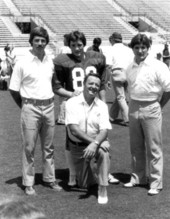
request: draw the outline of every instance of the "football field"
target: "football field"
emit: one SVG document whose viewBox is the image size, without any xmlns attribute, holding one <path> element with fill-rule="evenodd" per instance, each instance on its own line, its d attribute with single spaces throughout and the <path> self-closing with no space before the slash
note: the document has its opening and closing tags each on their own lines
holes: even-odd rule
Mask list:
<svg viewBox="0 0 170 219">
<path fill-rule="evenodd" d="M 56 125 L 56 129 L 54 141 L 55 149 L 55 157 L 56 179 L 63 188 L 62 192 L 56 192 L 42 185 L 42 168 L 41 149 L 38 141 L 35 153 L 35 169 L 36 173 L 35 180 L 35 189 L 38 196 L 26 196 L 22 187 L 21 168 L 21 155 L 22 151 L 21 147 L 20 124 L 20 110 L 11 98 L 9 91 L 0 91 L 0 200 L 15 199 L 20 199 L 34 204 L 42 209 L 46 214 L 48 219 L 143 219 L 161 219 L 170 218 L 170 101 L 165 107 L 163 114 L 163 132 L 164 154 L 164 189 L 158 196 L 147 196 L 147 188 L 141 187 L 136 187 L 131 189 L 123 188 L 123 183 L 129 182 L 131 168 L 130 164 L 129 135 L 128 128 L 117 124 L 113 124 L 113 129 L 109 133 L 109 137 L 111 144 L 111 168 L 110 172 L 120 180 L 120 184 L 116 185 L 109 185 L 108 192 L 109 201 L 107 205 L 102 206 L 97 203 L 97 187 L 88 193 L 84 191 L 75 189 L 71 190 L 67 187 L 68 173 L 67 166 L 64 154 L 65 134 L 65 127 L 61 125 Z M 109 90 L 107 97 L 109 108 L 114 95 Z M 58 97 L 55 97 L 56 115 L 58 111 Z"/>
</svg>

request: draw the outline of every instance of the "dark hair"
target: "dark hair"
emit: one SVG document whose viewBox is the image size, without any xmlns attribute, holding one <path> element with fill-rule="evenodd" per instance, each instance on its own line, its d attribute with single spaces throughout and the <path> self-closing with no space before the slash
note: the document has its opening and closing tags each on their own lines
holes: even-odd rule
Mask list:
<svg viewBox="0 0 170 219">
<path fill-rule="evenodd" d="M 62 36 L 67 39 L 68 39 L 69 35 L 69 33 L 65 34 Z"/>
<path fill-rule="evenodd" d="M 150 48 L 151 44 L 151 42 L 149 38 L 144 34 L 138 34 L 134 36 L 131 41 L 130 46 L 132 49 L 133 49 L 135 45 L 139 44 L 143 44 L 144 45 L 148 48 Z"/>
<path fill-rule="evenodd" d="M 4 48 L 4 51 L 8 52 L 10 49 L 10 47 L 8 43 Z"/>
<path fill-rule="evenodd" d="M 101 38 L 97 37 L 93 39 L 93 44 L 101 45 L 102 42 Z"/>
<path fill-rule="evenodd" d="M 111 35 L 111 39 L 114 40 L 115 43 L 121 43 L 122 41 L 122 35 L 120 33 L 116 32 L 115 32 Z"/>
<path fill-rule="evenodd" d="M 47 30 L 42 27 L 36 26 L 38 27 L 36 27 L 32 30 L 30 34 L 29 43 L 32 45 L 33 38 L 36 36 L 38 36 L 42 37 L 46 39 L 46 44 L 50 43 L 49 42 L 49 36 Z"/>
<path fill-rule="evenodd" d="M 85 84 L 88 78 L 91 76 L 95 77 L 100 79 L 101 82 L 101 79 L 99 74 L 94 73 L 90 73 L 85 76 L 83 84 Z"/>
<path fill-rule="evenodd" d="M 64 45 L 67 46 L 68 46 L 69 33 L 68 35 L 68 33 L 63 35 L 64 39 Z"/>
<path fill-rule="evenodd" d="M 74 41 L 81 40 L 82 41 L 84 46 L 86 46 L 86 38 L 83 32 L 75 31 L 74 31 L 70 33 L 68 39 L 68 44 L 69 48 L 70 46 L 71 41 L 76 42 Z"/>
</svg>

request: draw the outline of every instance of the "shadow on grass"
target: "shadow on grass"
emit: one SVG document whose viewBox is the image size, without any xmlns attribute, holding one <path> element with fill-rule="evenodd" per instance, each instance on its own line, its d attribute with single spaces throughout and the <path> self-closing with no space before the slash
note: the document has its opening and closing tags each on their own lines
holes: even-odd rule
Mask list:
<svg viewBox="0 0 170 219">
<path fill-rule="evenodd" d="M 87 191 L 87 189 L 82 189 L 77 186 L 72 186 L 74 187 L 68 186 L 68 183 L 69 173 L 68 169 L 57 169 L 55 170 L 55 174 L 58 184 L 67 192 L 72 192 L 70 191 L 79 192 L 87 192 L 89 196 L 89 193 L 93 193 L 92 192 L 91 190 Z M 4 183 L 11 185 L 16 184 L 20 189 L 24 190 L 25 188 L 26 187 L 22 185 L 22 178 L 23 177 L 19 176 L 18 177 L 8 180 Z M 36 173 L 35 176 L 35 185 L 41 185 L 45 186 L 45 185 L 42 178 L 42 173 Z"/>
<path fill-rule="evenodd" d="M 93 186 L 88 189 L 82 189 L 77 186 L 68 186 L 68 183 L 69 173 L 68 169 L 56 169 L 55 172 L 56 177 L 58 184 L 62 187 L 64 191 L 69 192 L 76 192 L 81 193 L 83 192 L 84 194 L 79 195 L 79 199 L 85 199 L 93 195 L 97 197 L 97 185 Z M 4 183 L 12 185 L 15 184 L 22 190 L 26 189 L 24 188 L 26 187 L 22 185 L 22 178 L 23 177 L 19 176 L 18 177 L 8 180 Z M 35 176 L 35 185 L 41 185 L 45 186 L 43 181 L 42 178 L 42 173 L 36 173 Z"/>
<path fill-rule="evenodd" d="M 97 184 L 92 186 L 88 189 L 82 189 L 77 186 L 68 186 L 68 181 L 69 173 L 68 169 L 56 169 L 55 172 L 56 178 L 59 184 L 63 189 L 64 191 L 69 192 L 82 192 L 86 194 L 81 194 L 79 197 L 79 199 L 85 199 L 91 197 L 89 196 L 93 196 L 97 197 L 98 186 Z M 113 176 L 123 183 L 126 183 L 130 181 L 130 174 L 122 173 L 112 173 Z M 15 184 L 20 188 L 23 190 L 26 188 L 22 185 L 22 177 L 20 176 L 15 178 L 14 178 L 7 181 L 4 183 L 11 184 L 9 185 Z M 42 173 L 36 173 L 35 176 L 35 185 L 44 185 L 42 178 Z"/>
<path fill-rule="evenodd" d="M 115 125 L 124 126 L 126 127 L 130 125 L 129 124 L 125 122 L 121 119 L 116 119 L 113 121 L 110 120 L 110 123 Z"/>
<path fill-rule="evenodd" d="M 92 186 L 88 189 L 81 188 L 76 185 L 77 186 L 68 186 L 69 173 L 68 169 L 60 169 L 56 170 L 56 179 L 61 181 L 59 183 L 59 184 L 63 189 L 64 190 L 67 192 L 82 192 L 86 194 L 81 194 L 79 197 L 79 199 L 85 199 L 91 197 L 89 196 L 93 196 L 97 197 L 98 185 L 96 184 Z"/>
<path fill-rule="evenodd" d="M 98 185 L 96 184 L 92 186 L 86 191 L 86 194 L 83 194 L 79 196 L 79 199 L 86 199 L 90 197 L 91 196 L 95 196 L 97 199 L 98 195 Z"/>
<path fill-rule="evenodd" d="M 131 174 L 123 173 L 112 173 L 112 175 L 122 183 L 124 184 L 130 182 Z M 146 185 L 136 185 L 137 187 L 141 187 L 147 189 L 148 191 L 149 187 L 149 180 Z"/>
<path fill-rule="evenodd" d="M 120 173 L 112 173 L 112 175 L 122 183 L 125 184 L 123 183 L 128 183 L 130 181 L 131 175 L 126 173 L 122 173 L 118 172 Z"/>
<path fill-rule="evenodd" d="M 62 189 L 66 188 L 67 183 L 68 179 L 68 173 L 69 175 L 68 169 L 57 169 L 56 171 L 55 169 L 56 178 L 57 180 L 61 180 L 62 181 L 58 183 L 64 188 Z M 15 184 L 20 188 L 21 188 L 23 191 L 25 187 L 22 184 L 22 176 L 18 176 L 18 177 L 8 180 L 4 183 L 9 184 L 11 184 L 9 185 Z M 42 173 L 36 173 L 35 176 L 35 185 L 44 185 L 44 183 L 42 179 Z"/>
</svg>

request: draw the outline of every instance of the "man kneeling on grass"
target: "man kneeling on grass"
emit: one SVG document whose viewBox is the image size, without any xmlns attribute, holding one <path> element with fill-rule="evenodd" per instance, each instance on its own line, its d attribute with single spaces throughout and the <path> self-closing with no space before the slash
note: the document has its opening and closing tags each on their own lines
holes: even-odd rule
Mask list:
<svg viewBox="0 0 170 219">
<path fill-rule="evenodd" d="M 66 124 L 69 136 L 68 140 L 71 151 L 72 158 L 76 168 L 76 172 L 78 184 L 79 187 L 84 188 L 88 188 L 93 185 L 97 183 L 99 187 L 98 188 L 98 204 L 106 204 L 108 201 L 107 192 L 108 180 L 108 176 L 110 165 L 110 158 L 109 149 L 110 145 L 107 139 L 108 129 L 112 129 L 109 119 L 108 108 L 106 104 L 97 97 L 100 88 L 101 82 L 100 77 L 96 74 L 90 73 L 85 77 L 84 82 L 84 89 L 81 94 L 70 99 L 66 103 Z"/>
</svg>

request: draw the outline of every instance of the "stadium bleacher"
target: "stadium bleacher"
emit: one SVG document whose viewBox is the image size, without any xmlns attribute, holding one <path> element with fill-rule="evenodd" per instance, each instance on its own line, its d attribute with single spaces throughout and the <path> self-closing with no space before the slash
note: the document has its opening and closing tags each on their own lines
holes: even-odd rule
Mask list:
<svg viewBox="0 0 170 219">
<path fill-rule="evenodd" d="M 140 31 L 129 23 L 130 19 L 134 16 L 145 16 L 164 30 L 163 36 L 162 40 L 170 40 L 170 0 L 137 0 L 139 1 L 131 0 L 68 0 L 7 0 L 0 0 L 0 29 L 1 35 L 0 48 L 4 47 L 8 43 L 13 43 L 17 47 L 28 47 L 28 34 L 22 33 L 20 29 L 16 25 L 16 21 L 19 17 L 21 21 L 25 18 L 30 21 L 31 25 L 38 25 L 37 20 L 41 20 L 41 25 L 47 28 L 51 36 L 53 36 L 50 40 L 54 42 L 51 45 L 53 50 L 57 41 L 62 44 L 64 34 L 73 30 L 77 29 L 84 32 L 86 35 L 88 43 L 91 43 L 94 37 L 101 37 L 102 39 L 103 45 L 109 45 L 108 37 L 115 31 L 119 32 L 122 34 L 124 41 L 130 41 L 133 35 Z M 126 12 L 126 17 L 122 16 L 122 11 Z M 117 9 L 121 7 L 121 12 Z M 161 32 L 160 36 L 162 36 Z"/>
</svg>

